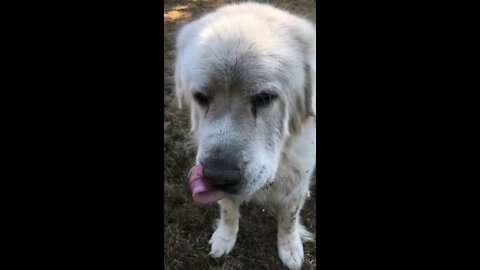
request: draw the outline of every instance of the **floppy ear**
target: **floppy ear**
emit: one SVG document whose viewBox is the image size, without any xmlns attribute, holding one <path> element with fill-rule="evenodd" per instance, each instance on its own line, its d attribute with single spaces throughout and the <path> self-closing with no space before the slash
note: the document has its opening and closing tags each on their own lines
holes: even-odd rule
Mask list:
<svg viewBox="0 0 480 270">
<path fill-rule="evenodd" d="M 175 70 L 175 95 L 178 105 L 180 109 L 187 108 L 189 104 L 188 97 L 188 91 L 186 82 L 183 77 L 181 73 L 182 69 L 181 64 L 178 58 L 177 58 Z"/>
<path fill-rule="evenodd" d="M 177 55 L 175 65 L 175 95 L 180 109 L 186 108 L 190 108 L 191 112 L 191 128 L 190 132 L 194 132 L 197 128 L 198 124 L 198 114 L 195 109 L 195 105 L 192 104 L 191 87 L 190 83 L 188 80 L 187 74 L 188 70 L 187 69 L 190 63 L 191 57 L 189 56 L 189 52 L 186 48 L 186 46 L 193 36 L 193 32 L 197 26 L 192 22 L 183 26 L 178 33 L 176 40 L 176 51 Z"/>
<path fill-rule="evenodd" d="M 178 105 L 180 109 L 186 108 L 190 108 L 190 125 L 191 123 L 190 133 L 194 133 L 197 129 L 198 125 L 198 113 L 195 108 L 195 104 L 191 104 L 191 99 L 188 88 L 185 87 L 185 84 L 183 80 L 182 82 L 182 76 L 178 76 L 179 73 L 176 72 L 175 79 L 175 86 L 176 98 L 178 102 Z"/>
<path fill-rule="evenodd" d="M 290 117 L 289 129 L 291 134 L 299 132 L 302 128 L 304 121 L 312 117 L 316 116 L 316 31 L 314 25 L 304 20 L 300 20 L 291 25 L 292 34 L 299 43 L 300 45 L 302 59 L 298 59 L 303 62 L 303 74 L 304 78 L 303 83 L 303 89 L 297 89 L 300 91 L 295 91 L 295 98 L 290 99 L 290 104 L 291 110 L 289 111 Z"/>
<path fill-rule="evenodd" d="M 305 56 L 307 69 L 306 70 L 307 74 L 306 78 L 309 80 L 306 84 L 305 95 L 306 108 L 307 116 L 316 116 L 316 37 L 316 33 L 314 27 L 312 33 L 312 30 L 309 34 L 307 43 L 306 58 Z"/>
<path fill-rule="evenodd" d="M 309 76 L 306 77 L 310 80 L 310 83 L 307 83 L 305 91 L 305 96 L 306 108 L 307 116 L 316 116 L 316 61 L 315 50 L 313 56 L 311 55 L 308 57 L 312 60 L 308 64 L 307 63 Z"/>
<path fill-rule="evenodd" d="M 175 95 L 180 109 L 188 107 L 190 101 L 189 98 L 190 91 L 187 80 L 186 75 L 186 70 L 188 63 L 188 54 L 186 51 L 186 46 L 191 38 L 192 37 L 191 33 L 194 27 L 193 23 L 189 23 L 181 27 L 176 37 L 176 50 L 175 75 Z"/>
<path fill-rule="evenodd" d="M 198 122 L 198 115 L 194 107 L 195 105 L 190 103 L 192 102 L 190 90 L 183 76 L 181 64 L 178 60 L 175 73 L 175 92 L 178 105 L 180 109 L 186 108 L 190 108 L 191 112 L 191 128 L 190 132 L 194 132 L 197 128 Z"/>
<path fill-rule="evenodd" d="M 301 97 L 303 118 L 305 119 L 316 116 L 316 33 L 315 26 L 309 22 L 302 20 L 296 23 L 292 29 L 296 39 L 299 41 L 301 47 L 303 58 L 305 77 L 305 86 Z"/>
</svg>

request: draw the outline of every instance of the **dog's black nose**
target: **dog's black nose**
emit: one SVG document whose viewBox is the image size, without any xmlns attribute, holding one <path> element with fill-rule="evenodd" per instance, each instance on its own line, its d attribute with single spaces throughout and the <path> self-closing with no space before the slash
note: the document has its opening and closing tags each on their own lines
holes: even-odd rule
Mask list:
<svg viewBox="0 0 480 270">
<path fill-rule="evenodd" d="M 236 165 L 232 164 L 226 160 L 221 160 L 217 158 L 209 159 L 202 162 L 203 170 L 203 175 L 205 179 L 215 187 L 226 191 L 230 193 L 236 194 L 238 191 L 238 187 L 240 183 L 242 178 L 240 170 Z"/>
</svg>

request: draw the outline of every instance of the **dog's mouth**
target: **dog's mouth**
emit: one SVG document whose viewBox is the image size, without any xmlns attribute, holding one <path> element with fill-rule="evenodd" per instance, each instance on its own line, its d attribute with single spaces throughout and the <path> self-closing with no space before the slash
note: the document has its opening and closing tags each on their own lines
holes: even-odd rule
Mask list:
<svg viewBox="0 0 480 270">
<path fill-rule="evenodd" d="M 212 186 L 203 176 L 203 168 L 201 164 L 197 164 L 191 168 L 189 175 L 189 184 L 193 199 L 197 202 L 203 204 L 207 204 L 216 202 L 229 194 L 219 189 Z"/>
</svg>

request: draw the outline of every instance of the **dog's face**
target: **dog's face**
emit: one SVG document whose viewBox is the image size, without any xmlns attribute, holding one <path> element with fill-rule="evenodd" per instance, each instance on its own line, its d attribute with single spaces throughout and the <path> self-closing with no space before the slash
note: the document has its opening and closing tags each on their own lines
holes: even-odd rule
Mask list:
<svg viewBox="0 0 480 270">
<path fill-rule="evenodd" d="M 285 137 L 285 127 L 289 124 L 285 121 L 287 118 L 284 97 L 277 91 L 271 88 L 255 88 L 254 86 L 238 82 L 229 84 L 221 81 L 207 88 L 193 90 L 192 94 L 194 102 L 194 113 L 198 123 L 197 138 L 198 142 L 197 161 L 204 167 L 204 176 L 216 186 L 221 188 L 228 192 L 236 194 L 241 193 L 251 193 L 273 182 L 279 161 L 281 151 Z"/>
<path fill-rule="evenodd" d="M 185 27 L 180 34 L 177 41 L 176 88 L 178 100 L 191 108 L 192 129 L 198 145 L 196 162 L 202 164 L 204 177 L 214 186 L 233 194 L 250 194 L 273 183 L 283 150 L 290 134 L 297 132 L 298 126 L 312 110 L 311 105 L 313 96 L 306 91 L 307 84 L 306 60 L 295 37 L 287 41 L 285 36 L 272 36 L 254 31 L 243 30 L 239 32 L 229 32 L 233 27 L 226 28 L 227 30 L 207 28 L 202 29 L 198 24 L 192 24 Z"/>
</svg>

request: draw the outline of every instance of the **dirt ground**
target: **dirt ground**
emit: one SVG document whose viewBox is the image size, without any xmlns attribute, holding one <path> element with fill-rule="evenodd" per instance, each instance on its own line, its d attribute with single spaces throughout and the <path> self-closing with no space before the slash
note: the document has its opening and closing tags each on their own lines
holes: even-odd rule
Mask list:
<svg viewBox="0 0 480 270">
<path fill-rule="evenodd" d="M 212 221 L 219 216 L 218 205 L 207 206 L 194 203 L 189 192 L 186 175 L 194 160 L 194 148 L 190 142 L 188 133 L 189 113 L 178 109 L 174 100 L 173 89 L 174 39 L 177 29 L 183 24 L 204 14 L 223 4 L 233 2 L 216 0 L 198 1 L 164 0 L 164 7 L 164 106 L 164 150 L 165 156 L 164 169 L 164 253 L 165 269 L 267 269 L 271 270 L 280 269 L 286 269 L 281 263 L 277 253 L 276 238 L 276 221 L 269 209 L 253 204 L 242 206 L 241 210 L 240 229 L 235 247 L 229 255 L 217 260 L 208 257 L 209 248 L 208 241 L 213 232 Z M 289 1 L 258 1 L 271 3 L 275 5 L 306 17 L 315 22 L 316 17 L 314 0 L 293 0 Z M 301 213 L 302 221 L 309 230 L 316 233 L 316 211 L 315 178 L 312 187 L 312 196 L 306 203 L 304 209 Z M 316 247 L 315 242 L 304 243 L 305 257 L 303 269 L 316 269 Z"/>
</svg>

